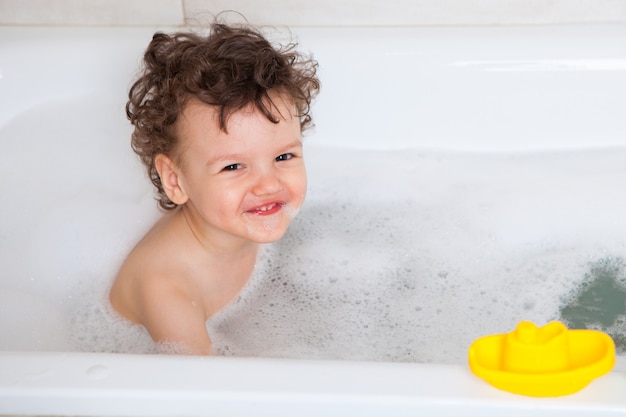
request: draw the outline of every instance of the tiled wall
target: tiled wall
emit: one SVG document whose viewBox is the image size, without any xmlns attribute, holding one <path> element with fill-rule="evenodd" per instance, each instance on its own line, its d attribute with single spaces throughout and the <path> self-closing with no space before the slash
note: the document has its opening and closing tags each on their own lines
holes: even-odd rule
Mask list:
<svg viewBox="0 0 626 417">
<path fill-rule="evenodd" d="M 584 22 L 626 22 L 626 0 L 392 0 L 388 1 L 370 0 L 86 0 L 0 0 L 0 24 L 9 25 L 113 25 L 136 26 L 176 26 L 209 20 L 212 15 L 225 10 L 234 10 L 240 12 L 251 22 L 257 24 L 300 26 L 338 26 L 423 25 L 530 24 Z"/>
</svg>

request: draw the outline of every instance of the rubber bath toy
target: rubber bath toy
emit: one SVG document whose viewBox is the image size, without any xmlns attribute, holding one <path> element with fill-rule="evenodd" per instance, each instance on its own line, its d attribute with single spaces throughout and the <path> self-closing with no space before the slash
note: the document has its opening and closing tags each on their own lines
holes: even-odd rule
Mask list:
<svg viewBox="0 0 626 417">
<path fill-rule="evenodd" d="M 517 328 L 509 333 L 486 336 L 475 340 L 469 348 L 469 365 L 472 372 L 496 388 L 518 394 L 537 397 L 561 396 L 575 393 L 589 384 L 592 380 L 609 372 L 615 364 L 615 346 L 612 338 L 603 332 L 592 330 L 568 330 L 562 322 L 552 322 L 542 327 L 537 327 L 533 322 L 523 321 L 518 324 Z"/>
</svg>

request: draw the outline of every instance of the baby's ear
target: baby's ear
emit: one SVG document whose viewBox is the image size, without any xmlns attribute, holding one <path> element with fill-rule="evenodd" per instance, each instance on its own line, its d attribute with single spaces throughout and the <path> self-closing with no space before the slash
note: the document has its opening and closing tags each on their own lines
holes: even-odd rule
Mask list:
<svg viewBox="0 0 626 417">
<path fill-rule="evenodd" d="M 182 187 L 180 182 L 179 175 L 180 170 L 174 161 L 166 155 L 162 154 L 158 154 L 155 158 L 155 166 L 160 177 L 163 189 L 170 200 L 177 205 L 182 205 L 188 200 L 188 196 Z"/>
</svg>

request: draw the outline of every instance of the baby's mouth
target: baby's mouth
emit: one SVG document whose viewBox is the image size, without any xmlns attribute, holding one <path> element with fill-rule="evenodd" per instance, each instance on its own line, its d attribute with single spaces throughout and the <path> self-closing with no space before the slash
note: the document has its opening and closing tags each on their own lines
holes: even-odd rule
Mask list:
<svg viewBox="0 0 626 417">
<path fill-rule="evenodd" d="M 262 216 L 274 214 L 281 210 L 284 205 L 284 203 L 277 202 L 272 203 L 256 207 L 249 210 L 246 212 L 255 215 Z"/>
</svg>

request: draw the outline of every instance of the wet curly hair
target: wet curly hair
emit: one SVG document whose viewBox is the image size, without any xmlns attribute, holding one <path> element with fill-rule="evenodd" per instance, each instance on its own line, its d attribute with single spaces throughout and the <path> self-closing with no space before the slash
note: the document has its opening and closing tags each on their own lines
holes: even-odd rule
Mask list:
<svg viewBox="0 0 626 417">
<path fill-rule="evenodd" d="M 319 91 L 320 83 L 316 75 L 318 63 L 310 57 L 298 54 L 295 43 L 274 46 L 256 29 L 250 26 L 234 26 L 215 22 L 207 35 L 188 32 L 169 34 L 157 32 L 153 37 L 144 55 L 143 68 L 129 91 L 129 99 L 126 105 L 126 114 L 134 128 L 131 140 L 132 148 L 139 156 L 146 168 L 150 179 L 157 190 L 157 199 L 160 207 L 168 211 L 178 206 L 167 197 L 155 166 L 155 157 L 160 153 L 175 158 L 178 144 L 175 125 L 186 104 L 192 97 L 217 108 L 219 116 L 219 127 L 226 133 L 229 116 L 235 112 L 252 105 L 274 124 L 280 122 L 272 110 L 275 106 L 270 97 L 270 92 L 277 92 L 293 101 L 303 131 L 312 125 L 310 110 L 311 102 Z"/>
</svg>

